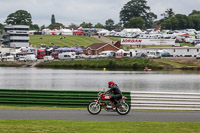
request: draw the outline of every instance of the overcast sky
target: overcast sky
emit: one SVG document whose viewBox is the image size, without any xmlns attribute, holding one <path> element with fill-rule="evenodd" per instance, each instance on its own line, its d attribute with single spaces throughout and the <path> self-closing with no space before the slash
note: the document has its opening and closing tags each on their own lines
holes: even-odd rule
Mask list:
<svg viewBox="0 0 200 133">
<path fill-rule="evenodd" d="M 119 21 L 119 13 L 124 5 L 131 0 L 0 0 L 0 23 L 4 23 L 8 15 L 18 10 L 25 10 L 29 12 L 32 16 L 32 20 L 33 24 L 37 24 L 40 26 L 44 25 L 47 26 L 51 23 L 51 15 L 54 14 L 55 16 L 56 22 L 62 23 L 66 26 L 70 25 L 71 23 L 78 24 L 78 25 L 83 22 L 89 23 L 90 21 L 94 25 L 99 22 L 102 24 L 105 24 L 105 21 L 109 19 L 113 19 L 116 25 Z M 160 20 L 160 14 L 164 13 L 167 9 L 172 8 L 176 14 L 183 14 L 187 15 L 193 11 L 191 10 L 200 10 L 199 6 L 200 4 L 200 0 L 164 0 L 166 1 L 160 0 L 147 0 L 147 5 L 150 6 L 152 12 L 154 12 Z"/>
</svg>

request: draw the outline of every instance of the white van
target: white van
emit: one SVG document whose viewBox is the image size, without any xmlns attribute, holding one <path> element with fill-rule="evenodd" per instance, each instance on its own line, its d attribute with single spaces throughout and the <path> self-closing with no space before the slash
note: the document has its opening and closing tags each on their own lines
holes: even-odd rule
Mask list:
<svg viewBox="0 0 200 133">
<path fill-rule="evenodd" d="M 161 58 L 161 52 L 157 51 L 150 51 L 147 56 L 149 58 L 156 59 L 157 58 Z"/>
<path fill-rule="evenodd" d="M 15 61 L 14 58 L 14 56 L 10 55 L 11 56 L 6 56 L 2 57 L 2 60 L 5 61 Z"/>
<path fill-rule="evenodd" d="M 98 56 L 101 58 L 104 58 L 115 57 L 115 51 L 105 51 L 101 52 L 102 53 Z"/>
<path fill-rule="evenodd" d="M 25 56 L 26 61 L 37 61 L 37 59 L 35 55 L 33 54 L 29 54 Z"/>
<path fill-rule="evenodd" d="M 58 55 L 58 59 L 62 60 L 75 59 L 76 57 L 76 53 L 74 52 L 65 52 L 63 53 L 62 53 Z"/>
<path fill-rule="evenodd" d="M 55 59 L 51 56 L 45 56 L 43 57 L 44 61 L 51 61 Z"/>
</svg>

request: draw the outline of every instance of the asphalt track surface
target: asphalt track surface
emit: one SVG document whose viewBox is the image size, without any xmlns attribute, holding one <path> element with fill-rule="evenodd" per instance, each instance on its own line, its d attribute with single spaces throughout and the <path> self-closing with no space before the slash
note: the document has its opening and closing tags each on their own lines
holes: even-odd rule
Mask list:
<svg viewBox="0 0 200 133">
<path fill-rule="evenodd" d="M 103 110 L 97 115 L 92 115 L 87 112 L 87 110 L 33 110 L 27 109 L 29 110 L 19 109 L 0 109 L 0 119 L 3 120 L 15 119 L 20 120 L 68 120 L 89 121 L 141 121 L 162 122 L 200 122 L 200 112 L 196 112 L 168 111 L 130 111 L 128 115 L 120 115 L 116 113 L 118 112 L 108 112 Z"/>
</svg>

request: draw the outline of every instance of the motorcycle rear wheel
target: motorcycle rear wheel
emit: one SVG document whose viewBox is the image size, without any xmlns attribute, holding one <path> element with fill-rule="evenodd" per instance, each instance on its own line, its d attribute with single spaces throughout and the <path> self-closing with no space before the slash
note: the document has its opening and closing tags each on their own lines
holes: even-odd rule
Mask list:
<svg viewBox="0 0 200 133">
<path fill-rule="evenodd" d="M 88 104 L 87 109 L 90 114 L 96 115 L 100 113 L 102 108 L 102 106 L 97 102 L 92 102 Z"/>
<path fill-rule="evenodd" d="M 116 108 L 116 112 L 121 115 L 125 115 L 129 113 L 130 111 L 130 105 L 127 103 L 125 102 L 121 104 L 123 105 Z"/>
</svg>

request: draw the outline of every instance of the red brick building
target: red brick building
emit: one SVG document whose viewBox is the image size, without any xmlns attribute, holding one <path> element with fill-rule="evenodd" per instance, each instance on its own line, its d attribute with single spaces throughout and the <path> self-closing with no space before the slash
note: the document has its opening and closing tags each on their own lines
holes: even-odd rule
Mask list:
<svg viewBox="0 0 200 133">
<path fill-rule="evenodd" d="M 120 49 L 115 46 L 110 44 L 102 43 L 95 43 L 93 44 L 92 44 L 87 47 L 83 50 L 83 53 L 87 55 L 98 55 L 103 51 L 115 51 L 115 52 L 119 50 Z"/>
</svg>

